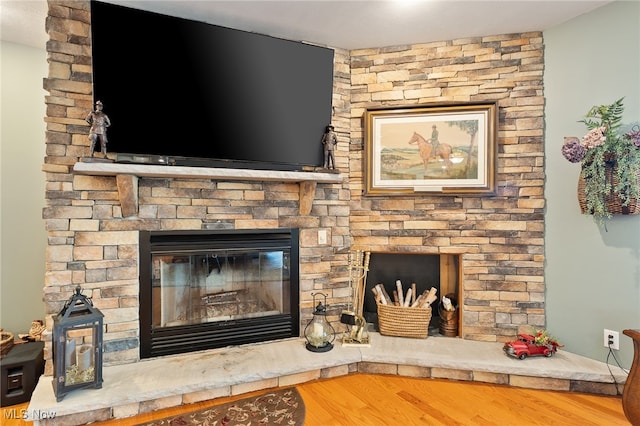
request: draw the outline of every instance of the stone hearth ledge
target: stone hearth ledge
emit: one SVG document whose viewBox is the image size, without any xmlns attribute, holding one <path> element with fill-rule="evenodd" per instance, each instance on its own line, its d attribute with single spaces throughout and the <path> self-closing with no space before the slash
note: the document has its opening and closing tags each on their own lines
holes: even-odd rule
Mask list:
<svg viewBox="0 0 640 426">
<path fill-rule="evenodd" d="M 334 350 L 324 353 L 314 353 L 306 350 L 304 339 L 295 338 L 265 343 L 231 347 L 152 359 L 129 364 L 103 367 L 103 388 L 78 390 L 68 394 L 58 403 L 53 392 L 52 377 L 41 377 L 32 396 L 27 413 L 35 425 L 76 425 L 116 418 L 124 418 L 148 411 L 279 386 L 289 386 L 325 377 L 333 377 L 359 371 L 364 372 L 490 382 L 522 387 L 587 392 L 613 395 L 621 393 L 627 375 L 619 368 L 562 350 L 550 358 L 536 357 L 520 360 L 509 357 L 502 352 L 502 343 L 484 342 L 436 336 L 425 339 L 413 339 L 383 336 L 377 333 L 371 333 L 371 348 L 343 347 L 336 338 Z"/>
</svg>

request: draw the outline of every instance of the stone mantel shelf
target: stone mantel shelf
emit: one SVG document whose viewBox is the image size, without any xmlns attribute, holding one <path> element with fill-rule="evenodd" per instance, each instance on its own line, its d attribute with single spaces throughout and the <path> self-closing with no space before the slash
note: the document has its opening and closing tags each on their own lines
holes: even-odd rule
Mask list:
<svg viewBox="0 0 640 426">
<path fill-rule="evenodd" d="M 296 182 L 300 184 L 300 213 L 306 215 L 310 213 L 317 183 L 342 183 L 341 174 L 328 172 L 310 172 L 236 169 L 154 165 L 128 164 L 105 162 L 76 162 L 72 171 L 77 174 L 97 176 L 116 176 L 123 216 L 128 217 L 137 215 L 138 209 L 138 177 L 155 178 L 208 179 L 217 180 L 232 180 L 274 182 Z"/>
<path fill-rule="evenodd" d="M 320 183 L 338 183 L 342 181 L 341 175 L 337 173 L 322 172 L 283 171 L 216 168 L 194 167 L 159 165 L 128 164 L 118 163 L 86 162 L 77 162 L 74 166 L 74 172 L 78 174 L 91 175 L 114 176 L 122 174 L 134 175 L 139 177 L 205 179 L 230 180 L 268 181 L 285 182 L 299 182 L 308 181 Z"/>
</svg>

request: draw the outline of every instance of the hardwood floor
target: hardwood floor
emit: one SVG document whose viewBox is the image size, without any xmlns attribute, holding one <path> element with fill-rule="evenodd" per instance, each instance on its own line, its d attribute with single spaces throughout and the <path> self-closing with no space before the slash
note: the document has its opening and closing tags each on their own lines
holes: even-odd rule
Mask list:
<svg viewBox="0 0 640 426">
<path fill-rule="evenodd" d="M 354 374 L 346 376 L 310 382 L 296 386 L 305 401 L 306 411 L 306 426 L 343 426 L 480 425 L 502 425 L 506 424 L 533 425 L 600 425 L 604 426 L 629 425 L 623 413 L 621 398 L 579 393 L 535 390 L 483 383 L 364 374 Z M 114 425 L 127 426 L 170 416 L 264 392 L 257 392 L 148 413 L 125 419 L 94 423 L 99 426 Z M 31 425 L 27 422 L 7 419 L 7 410 L 27 409 L 27 404 L 4 408 L 0 424 L 8 426 Z"/>
</svg>

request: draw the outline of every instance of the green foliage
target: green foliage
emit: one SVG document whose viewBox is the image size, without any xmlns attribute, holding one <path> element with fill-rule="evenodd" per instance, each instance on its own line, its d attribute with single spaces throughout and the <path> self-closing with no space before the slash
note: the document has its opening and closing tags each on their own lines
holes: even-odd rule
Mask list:
<svg viewBox="0 0 640 426">
<path fill-rule="evenodd" d="M 478 130 L 478 120 L 460 120 L 448 122 L 449 126 L 455 126 L 459 128 L 463 131 L 472 136 L 476 134 Z"/>
<path fill-rule="evenodd" d="M 607 206 L 607 199 L 616 194 L 620 197 L 623 206 L 627 206 L 633 199 L 637 199 L 639 195 L 638 175 L 640 174 L 640 150 L 623 135 L 620 131 L 624 109 L 623 104 L 623 97 L 610 105 L 593 106 L 582 121 L 589 130 L 604 128 L 604 143 L 594 147 L 588 148 L 582 162 L 581 176 L 584 178 L 585 198 L 588 213 L 592 214 L 600 224 L 604 218 L 610 218 L 611 214 Z"/>
<path fill-rule="evenodd" d="M 550 344 L 554 344 L 558 346 L 564 346 L 560 342 L 545 329 L 532 329 L 532 333 L 531 333 L 534 337 L 534 344 L 541 346 L 545 346 Z"/>
</svg>

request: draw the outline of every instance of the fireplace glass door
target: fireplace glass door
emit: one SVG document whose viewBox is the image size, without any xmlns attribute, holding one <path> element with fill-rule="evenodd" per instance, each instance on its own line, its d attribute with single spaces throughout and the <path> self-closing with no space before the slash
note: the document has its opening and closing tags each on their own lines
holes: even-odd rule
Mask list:
<svg viewBox="0 0 640 426">
<path fill-rule="evenodd" d="M 224 250 L 191 253 L 179 252 L 171 254 L 152 254 L 153 273 L 152 280 L 154 304 L 153 328 L 190 325 L 206 322 L 225 321 L 290 313 L 290 307 L 285 299 L 284 285 L 289 286 L 289 272 L 290 250 L 251 249 Z"/>
<path fill-rule="evenodd" d="M 298 229 L 280 229 L 276 230 L 204 231 L 164 232 L 158 231 L 140 233 L 140 328 L 141 358 L 171 354 L 299 336 L 299 278 Z"/>
</svg>

